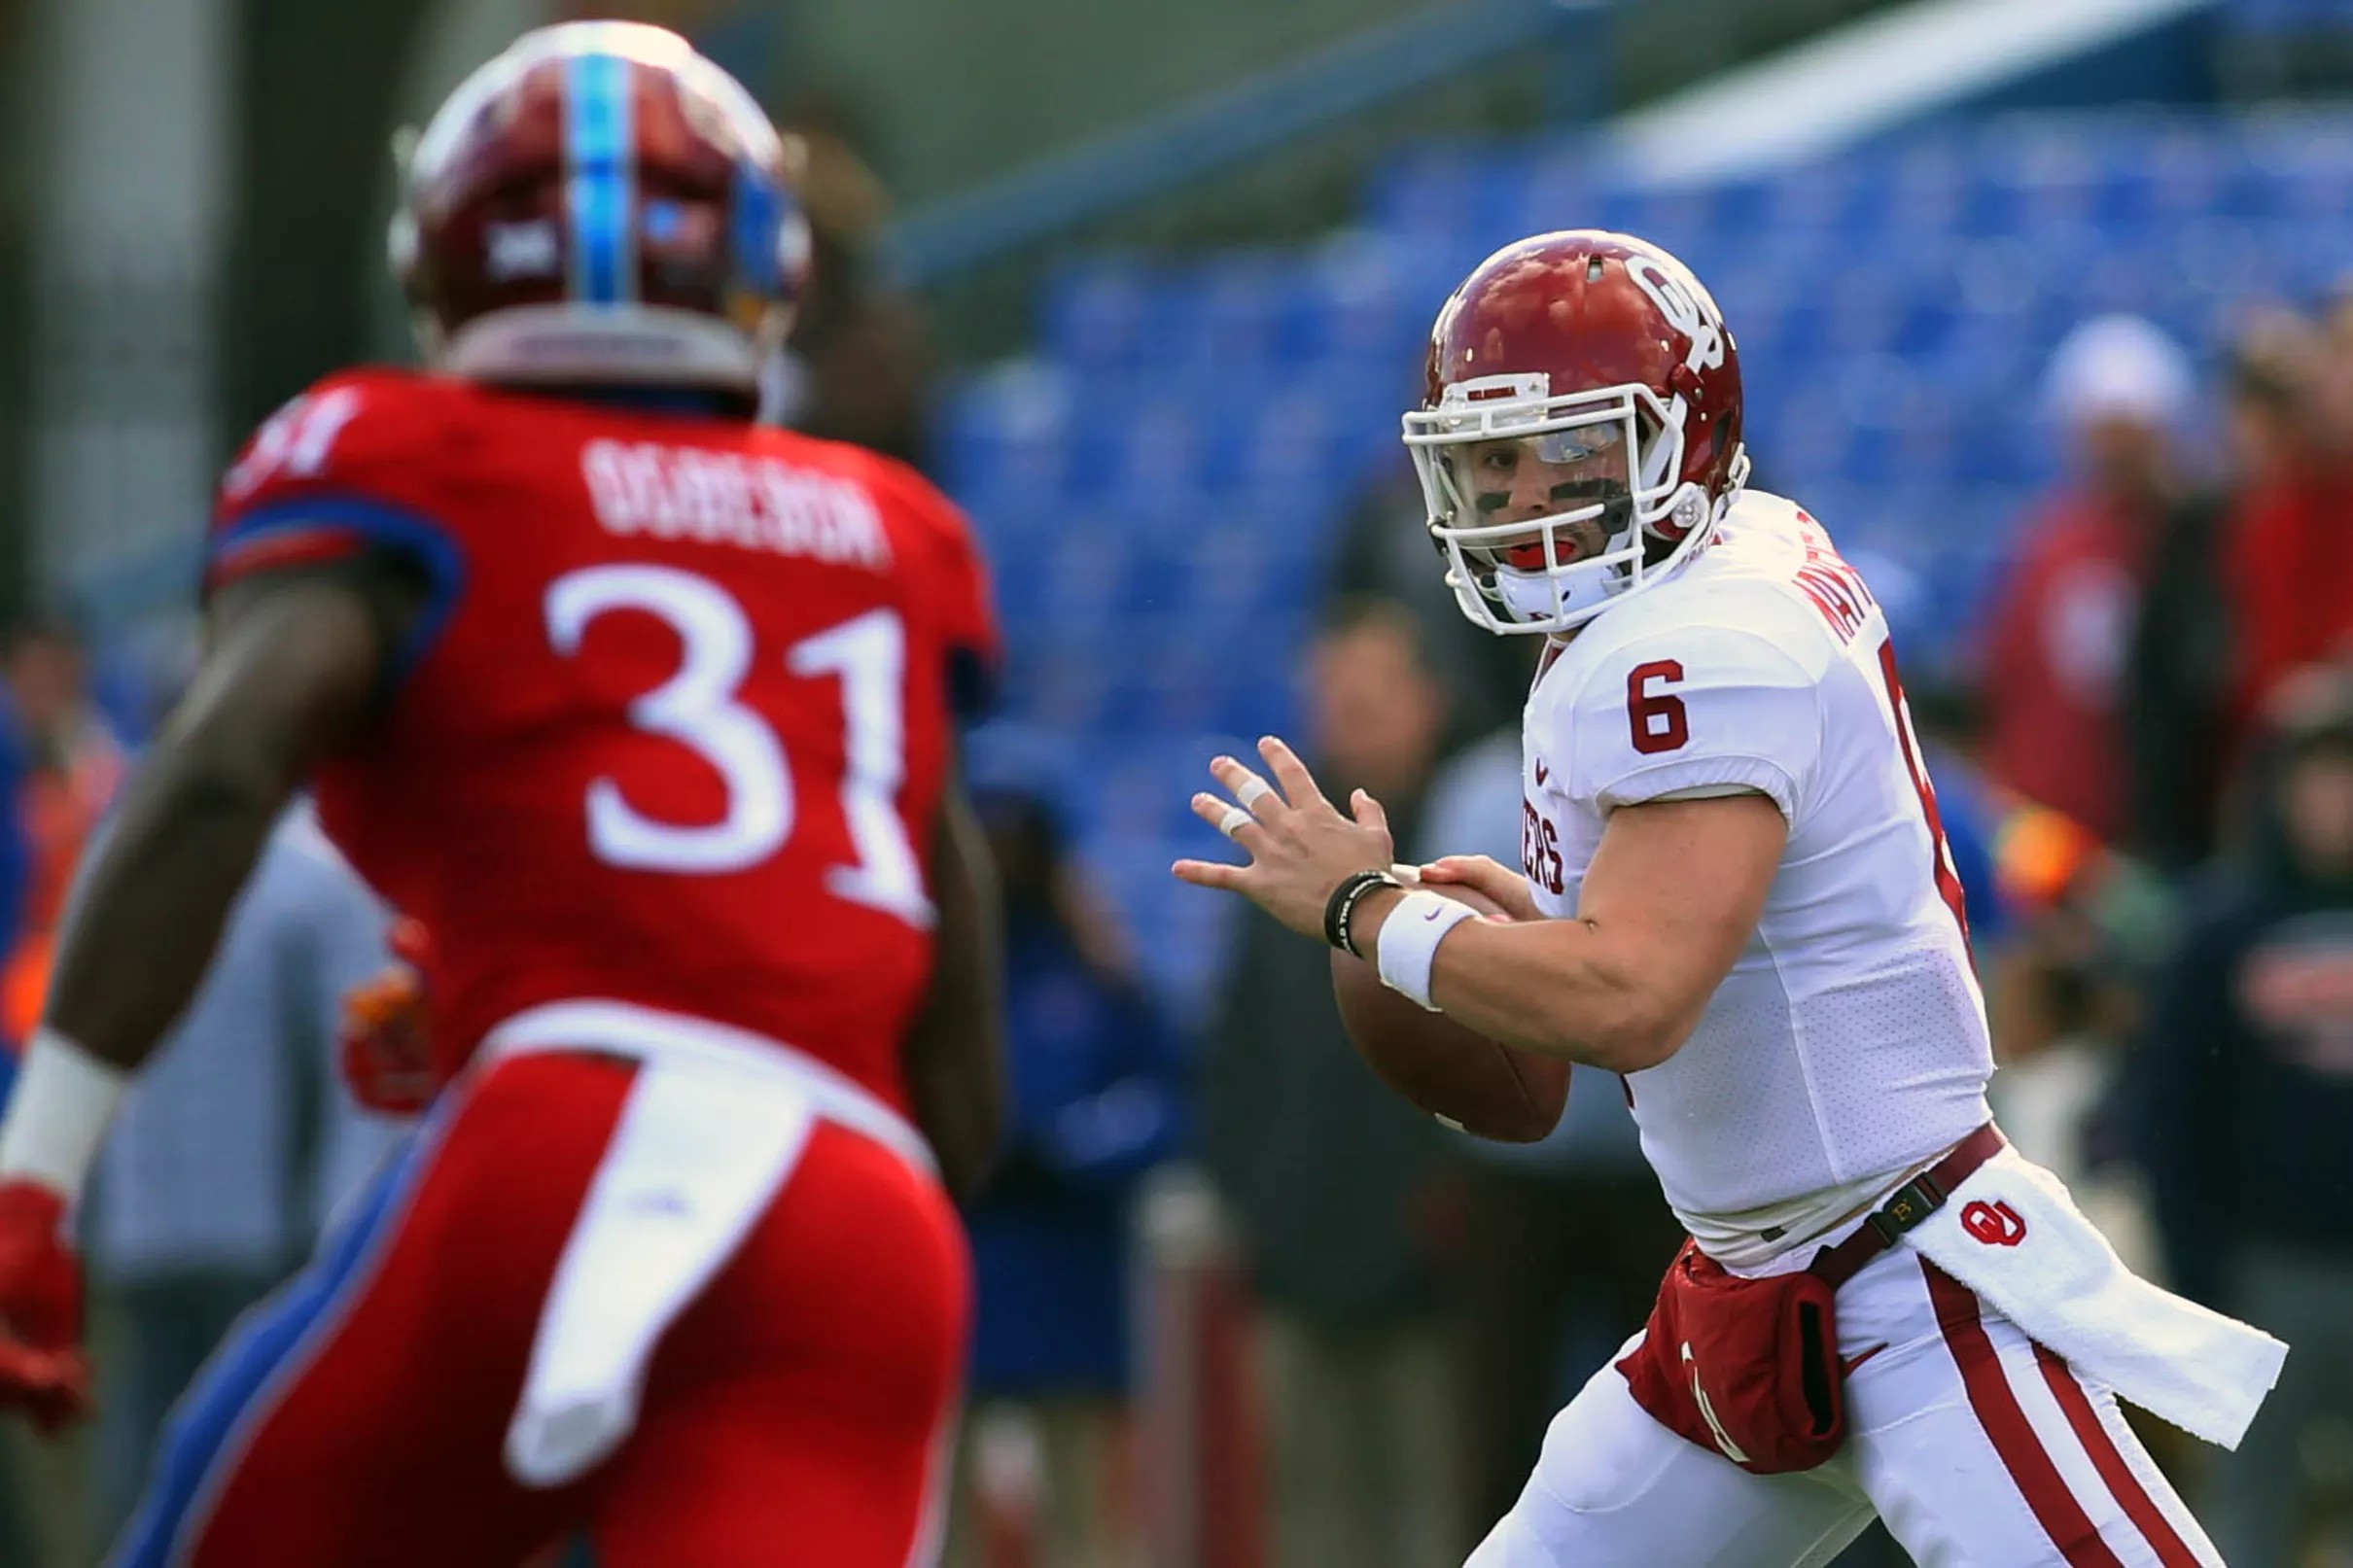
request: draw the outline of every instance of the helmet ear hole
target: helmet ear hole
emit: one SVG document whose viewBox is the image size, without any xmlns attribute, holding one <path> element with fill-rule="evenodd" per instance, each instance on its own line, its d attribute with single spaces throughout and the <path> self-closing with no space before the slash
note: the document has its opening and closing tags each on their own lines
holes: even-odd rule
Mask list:
<svg viewBox="0 0 2353 1568">
<path fill-rule="evenodd" d="M 416 294 L 418 260 L 418 239 L 417 226 L 412 213 L 404 207 L 393 215 L 388 225 L 386 240 L 388 266 L 394 280 L 406 298 L 414 299 Z"/>
<path fill-rule="evenodd" d="M 394 130 L 388 140 L 388 152 L 394 165 L 395 178 L 404 186 L 413 162 L 421 132 L 414 124 L 404 124 Z"/>
<path fill-rule="evenodd" d="M 815 240 L 813 228 L 804 213 L 795 208 L 784 219 L 777 237 L 778 266 L 786 297 L 795 306 L 804 298 L 815 271 Z"/>
</svg>

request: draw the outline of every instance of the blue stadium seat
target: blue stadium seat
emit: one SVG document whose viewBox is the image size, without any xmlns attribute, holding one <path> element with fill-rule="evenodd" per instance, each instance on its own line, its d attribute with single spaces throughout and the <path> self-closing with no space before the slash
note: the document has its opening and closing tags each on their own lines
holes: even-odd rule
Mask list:
<svg viewBox="0 0 2353 1568">
<path fill-rule="evenodd" d="M 1178 291 L 1163 263 L 1136 257 L 1105 257 L 1066 265 L 1047 278 L 1039 303 L 1041 338 L 1049 358 L 1081 370 L 1133 368 L 1145 362 L 1149 346 L 1166 336 L 1166 317 L 1177 301 Z"/>
<path fill-rule="evenodd" d="M 1477 165 L 1485 154 L 1482 148 L 1457 144 L 1432 144 L 1398 157 L 1378 172 L 1365 192 L 1370 216 L 1380 227 L 1408 234 L 1440 234 L 1458 232 L 1472 226 L 1480 220 Z"/>
<path fill-rule="evenodd" d="M 1610 226 L 1603 210 L 1593 151 L 1581 144 L 1547 149 L 1532 160 L 1521 182 L 1508 221 L 1498 226 L 1505 231 L 1484 236 L 1493 241 L 1489 249 L 1519 237 L 1569 228 Z"/>
<path fill-rule="evenodd" d="M 1054 490 L 1064 481 L 1068 468 L 1071 400 L 1068 377 L 1056 367 L 1024 361 L 972 379 L 956 388 L 946 400 L 936 429 L 946 482 L 961 497 L 998 488 Z"/>
<path fill-rule="evenodd" d="M 2252 35 L 2290 34 L 2321 30 L 2353 31 L 2353 0 L 2231 0 L 2226 14 L 2235 29 Z"/>
<path fill-rule="evenodd" d="M 1419 276 L 1404 247 L 1374 233 L 1362 232 L 1340 236 L 1308 259 L 1296 278 L 1280 346 L 1290 362 L 1303 366 L 1339 363 L 1361 365 L 1392 364 L 1426 328 L 1452 278 L 1434 282 L 1435 296 L 1424 297 L 1414 293 Z"/>
<path fill-rule="evenodd" d="M 1195 486 L 1206 465 L 1211 411 L 1204 400 L 1150 374 L 1100 378 L 1084 383 L 1083 407 L 1073 422 L 1071 493 L 1101 504 L 1121 505 L 1170 488 Z"/>
<path fill-rule="evenodd" d="M 1211 259 L 1185 270 L 1174 283 L 1171 309 L 1159 324 L 1163 338 L 1146 346 L 1157 365 L 1223 372 L 1263 367 L 1277 357 L 1299 292 L 1299 267 L 1287 259 L 1264 252 L 1240 252 Z"/>
</svg>

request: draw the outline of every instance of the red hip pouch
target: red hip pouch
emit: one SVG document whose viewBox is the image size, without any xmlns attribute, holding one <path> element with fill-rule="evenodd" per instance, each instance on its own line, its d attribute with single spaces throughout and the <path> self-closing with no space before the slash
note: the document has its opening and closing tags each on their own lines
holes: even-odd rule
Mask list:
<svg viewBox="0 0 2353 1568">
<path fill-rule="evenodd" d="M 1759 1279 L 1735 1275 L 1687 1241 L 1668 1271 L 1642 1342 L 1617 1364 L 1636 1404 L 1668 1429 L 1755 1474 L 1776 1474 L 1811 1469 L 1834 1457 L 1844 1441 L 1846 1424 L 1835 1310 L 1835 1292 L 1862 1267 L 1944 1204 L 1950 1191 L 2006 1144 L 1989 1123 L 1959 1142 L 1932 1167 L 1893 1194 L 1848 1239 L 1822 1249 L 1806 1269 Z"/>
</svg>

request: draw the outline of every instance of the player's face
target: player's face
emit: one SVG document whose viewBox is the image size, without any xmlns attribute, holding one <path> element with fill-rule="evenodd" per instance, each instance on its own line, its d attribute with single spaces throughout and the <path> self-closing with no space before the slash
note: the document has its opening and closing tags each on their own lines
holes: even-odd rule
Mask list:
<svg viewBox="0 0 2353 1568">
<path fill-rule="evenodd" d="M 1608 535 L 1624 525 L 1618 514 L 1631 499 L 1622 426 L 1614 422 L 1533 436 L 1479 441 L 1449 449 L 1441 458 L 1470 513 L 1458 520 L 1467 526 L 1493 526 L 1536 521 L 1601 504 L 1607 508 L 1598 516 L 1582 519 L 1555 530 L 1554 560 L 1563 565 L 1596 556 L 1605 548 Z M 1544 549 L 1541 538 L 1532 536 L 1528 542 L 1502 547 L 1494 552 L 1513 567 L 1541 568 Z"/>
</svg>

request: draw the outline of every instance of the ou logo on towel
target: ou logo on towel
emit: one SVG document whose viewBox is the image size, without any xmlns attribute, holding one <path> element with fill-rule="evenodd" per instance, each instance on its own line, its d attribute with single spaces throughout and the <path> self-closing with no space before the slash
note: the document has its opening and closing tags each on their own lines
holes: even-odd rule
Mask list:
<svg viewBox="0 0 2353 1568">
<path fill-rule="evenodd" d="M 1987 1245 L 2016 1246 L 2023 1240 L 2027 1227 L 2022 1217 L 2008 1202 L 1976 1201 L 1966 1205 L 1960 1216 L 1960 1225 L 1977 1240 Z"/>
</svg>

